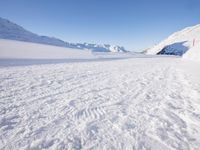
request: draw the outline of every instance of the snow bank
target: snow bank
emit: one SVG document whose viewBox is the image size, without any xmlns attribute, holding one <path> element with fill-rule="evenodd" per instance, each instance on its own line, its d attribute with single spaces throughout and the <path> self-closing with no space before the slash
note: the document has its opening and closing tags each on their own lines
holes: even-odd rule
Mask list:
<svg viewBox="0 0 200 150">
<path fill-rule="evenodd" d="M 200 45 L 198 45 L 192 48 L 183 55 L 183 58 L 196 61 L 200 61 Z"/>
</svg>

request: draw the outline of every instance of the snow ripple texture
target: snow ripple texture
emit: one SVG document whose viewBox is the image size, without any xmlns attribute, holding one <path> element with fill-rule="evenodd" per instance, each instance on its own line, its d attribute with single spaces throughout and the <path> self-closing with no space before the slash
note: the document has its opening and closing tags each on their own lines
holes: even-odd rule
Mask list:
<svg viewBox="0 0 200 150">
<path fill-rule="evenodd" d="M 65 149 L 79 150 L 94 149 L 105 150 L 109 149 L 116 150 L 129 150 L 170 149 L 187 150 L 200 149 L 200 95 L 199 64 L 184 62 L 178 58 L 136 58 L 132 59 L 110 61 L 57 64 L 10 67 L 0 67 L 0 149 L 6 150 L 15 149 L 23 150 L 24 149 L 32 150 L 43 149 L 56 149 L 60 150 Z"/>
</svg>

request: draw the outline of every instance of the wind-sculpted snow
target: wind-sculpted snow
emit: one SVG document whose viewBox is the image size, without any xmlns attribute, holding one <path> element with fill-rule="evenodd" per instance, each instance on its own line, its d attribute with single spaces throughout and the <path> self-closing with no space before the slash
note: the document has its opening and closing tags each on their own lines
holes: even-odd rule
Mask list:
<svg viewBox="0 0 200 150">
<path fill-rule="evenodd" d="M 135 149 L 139 150 L 144 149 L 181 149 L 179 150 L 199 149 L 200 145 L 200 95 L 199 66 L 195 63 L 185 62 L 178 58 L 158 58 L 138 58 L 110 61 L 57 64 L 10 67 L 0 67 L 0 149 L 88 149 Z"/>
</svg>

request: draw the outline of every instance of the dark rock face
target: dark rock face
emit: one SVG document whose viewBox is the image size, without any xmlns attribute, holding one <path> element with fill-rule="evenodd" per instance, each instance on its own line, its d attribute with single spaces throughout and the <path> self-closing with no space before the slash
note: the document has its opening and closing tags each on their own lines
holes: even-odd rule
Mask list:
<svg viewBox="0 0 200 150">
<path fill-rule="evenodd" d="M 186 52 L 187 52 L 188 49 L 189 51 L 189 47 L 187 47 L 183 44 L 188 41 L 184 41 L 182 42 L 174 43 L 170 45 L 165 46 L 161 51 L 156 54 L 159 55 L 176 55 L 181 56 Z"/>
</svg>

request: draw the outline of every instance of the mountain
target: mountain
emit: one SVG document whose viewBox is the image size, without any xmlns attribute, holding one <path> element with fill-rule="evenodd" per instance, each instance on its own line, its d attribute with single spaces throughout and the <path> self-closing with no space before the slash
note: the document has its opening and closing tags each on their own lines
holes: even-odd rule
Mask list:
<svg viewBox="0 0 200 150">
<path fill-rule="evenodd" d="M 43 36 L 38 35 L 29 31 L 28 31 L 22 27 L 6 19 L 0 18 L 0 39 L 5 39 L 21 41 L 36 43 L 51 45 L 56 46 L 71 48 L 80 49 L 86 49 L 91 50 L 95 52 L 127 52 L 124 47 L 111 45 L 107 44 L 101 44 L 103 45 L 97 44 L 79 43 L 71 43 L 63 41 L 59 39 L 53 37 Z"/>
<path fill-rule="evenodd" d="M 173 55 L 177 55 L 182 56 L 185 58 L 196 60 L 200 60 L 200 23 L 199 25 L 188 27 L 184 29 L 173 34 L 163 41 L 157 45 L 151 48 L 146 51 L 146 54 L 160 54 Z"/>
</svg>

